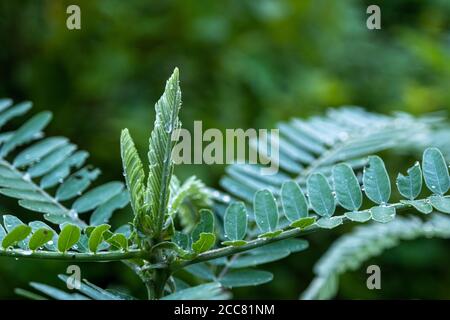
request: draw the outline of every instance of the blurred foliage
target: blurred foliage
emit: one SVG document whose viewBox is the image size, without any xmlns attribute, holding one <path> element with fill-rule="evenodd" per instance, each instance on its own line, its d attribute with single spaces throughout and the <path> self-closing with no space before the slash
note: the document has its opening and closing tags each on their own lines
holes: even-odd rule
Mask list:
<svg viewBox="0 0 450 320">
<path fill-rule="evenodd" d="M 120 128 L 129 127 L 140 150 L 145 150 L 153 121 L 153 105 L 161 94 L 165 80 L 175 65 L 180 68 L 184 103 L 181 118 L 185 127 L 191 130 L 194 120 L 202 120 L 204 128 L 246 128 L 273 127 L 276 122 L 295 116 L 302 117 L 320 113 L 327 108 L 344 104 L 361 105 L 372 111 L 387 112 L 402 110 L 416 114 L 446 109 L 450 107 L 450 2 L 446 0 L 410 1 L 257 0 L 201 1 L 196 0 L 140 1 L 105 0 L 101 1 L 0 0 L 0 96 L 33 101 L 37 110 L 51 109 L 56 117 L 48 133 L 68 136 L 82 148 L 91 151 L 91 161 L 103 169 L 104 179 L 121 178 L 118 144 Z M 427 297 L 427 292 L 438 298 L 450 298 L 450 271 L 444 267 L 437 274 L 432 267 L 420 264 L 421 252 L 438 253 L 440 264 L 449 266 L 449 257 L 444 256 L 449 244 L 429 241 L 421 243 L 419 247 L 401 247 L 377 260 L 377 264 L 395 266 L 384 279 L 382 292 L 367 292 L 365 286 L 365 270 L 346 275 L 340 297 Z M 277 272 L 275 281 L 257 290 L 249 288 L 237 292 L 237 297 L 294 298 L 305 288 L 312 276 L 312 265 L 340 231 L 312 236 L 311 250 L 269 267 Z M 66 265 L 49 262 L 19 262 L 0 259 L 0 297 L 14 297 L 12 289 L 31 280 L 56 284 L 56 274 L 65 271 Z M 138 283 L 123 266 L 114 264 L 114 268 L 84 266 L 85 276 L 97 284 L 129 284 L 132 292 L 141 292 Z M 223 170 L 221 166 L 183 166 L 176 169 L 178 176 L 199 175 L 207 184 L 215 186 Z M 69 4 L 78 4 L 81 9 L 82 30 L 72 32 L 66 28 L 66 9 Z M 382 29 L 371 31 L 366 28 L 366 8 L 370 3 L 381 6 Z M 2 197 L 2 205 L 11 210 L 18 210 Z M 433 287 L 438 278 L 443 287 L 435 291 Z"/>
</svg>

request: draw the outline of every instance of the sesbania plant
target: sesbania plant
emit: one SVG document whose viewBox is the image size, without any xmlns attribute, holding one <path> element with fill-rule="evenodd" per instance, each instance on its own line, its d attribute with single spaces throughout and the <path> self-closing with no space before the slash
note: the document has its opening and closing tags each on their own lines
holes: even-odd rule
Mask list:
<svg viewBox="0 0 450 320">
<path fill-rule="evenodd" d="M 273 274 L 253 268 L 306 249 L 309 243 L 301 238 L 312 232 L 334 228 L 344 223 L 374 221 L 388 224 L 400 210 L 410 210 L 427 214 L 435 210 L 450 214 L 450 199 L 446 195 L 450 186 L 447 164 L 437 148 L 426 148 L 421 164 L 415 163 L 404 175 L 398 174 L 396 186 L 404 199 L 391 204 L 391 183 L 383 160 L 376 155 L 367 157 L 367 153 L 392 147 L 392 140 L 399 146 L 412 142 L 409 129 L 421 127 L 424 132 L 430 128 L 431 119 L 418 120 L 402 115 L 395 119 L 371 116 L 375 129 L 366 134 L 353 137 L 351 132 L 341 131 L 341 135 L 335 135 L 336 125 L 331 125 L 323 120 L 315 119 L 310 123 L 294 122 L 296 128 L 283 124 L 283 134 L 299 143 L 300 147 L 286 141 L 280 145 L 281 156 L 280 167 L 291 174 L 301 172 L 295 176 L 281 173 L 273 177 L 258 176 L 252 166 L 232 166 L 228 171 L 231 177 L 223 183 L 229 195 L 207 188 L 195 176 L 182 183 L 173 175 L 172 150 L 176 142 L 173 136 L 181 126 L 178 116 L 181 105 L 181 95 L 177 68 L 166 84 L 164 93 L 155 106 L 156 118 L 149 142 L 148 167 L 143 164 L 128 129 L 122 131 L 120 142 L 126 188 L 122 182 L 111 182 L 88 189 L 100 171 L 84 164 L 88 154 L 61 137 L 43 138 L 42 131 L 52 116 L 47 112 L 38 113 L 15 131 L 0 134 L 0 194 L 19 199 L 19 206 L 43 214 L 44 221 L 23 222 L 13 215 L 4 215 L 0 230 L 1 256 L 86 262 L 121 261 L 131 268 L 146 286 L 149 299 L 220 299 L 229 297 L 228 288 L 262 284 L 272 280 Z M 31 286 L 45 295 L 58 299 L 135 299 L 124 293 L 100 288 L 84 279 L 78 293 L 69 293 L 32 281 Z M 0 126 L 31 109 L 29 102 L 13 106 L 11 99 L 0 100 Z M 125 208 L 129 203 L 134 216 L 127 225 L 114 228 L 108 223 L 115 210 Z M 201 284 L 193 287 L 178 277 L 184 272 L 193 274 Z M 349 120 L 360 114 L 359 108 L 342 110 Z M 19 288 L 18 293 L 32 299 L 45 297 Z M 422 180 L 432 194 L 422 197 Z M 316 129 L 325 123 L 329 130 L 329 136 Z M 334 147 L 334 137 L 339 137 L 339 144 Z M 362 177 L 357 171 L 363 166 Z M 336 120 L 343 113 L 336 112 Z M 300 129 L 303 135 L 295 134 Z"/>
</svg>

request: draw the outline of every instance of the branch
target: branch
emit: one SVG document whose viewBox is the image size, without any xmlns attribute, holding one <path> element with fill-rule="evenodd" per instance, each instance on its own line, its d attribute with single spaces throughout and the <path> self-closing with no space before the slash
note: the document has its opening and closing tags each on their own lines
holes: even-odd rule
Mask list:
<svg viewBox="0 0 450 320">
<path fill-rule="evenodd" d="M 107 252 L 87 253 L 69 252 L 65 253 L 48 251 L 35 251 L 33 252 L 29 250 L 13 249 L 15 250 L 0 250 L 0 256 L 4 256 L 16 258 L 41 259 L 50 260 L 75 261 L 82 262 L 91 262 L 114 261 L 118 261 L 123 260 L 144 258 L 146 256 L 147 252 L 140 250 L 130 250 L 126 252 Z"/>
</svg>

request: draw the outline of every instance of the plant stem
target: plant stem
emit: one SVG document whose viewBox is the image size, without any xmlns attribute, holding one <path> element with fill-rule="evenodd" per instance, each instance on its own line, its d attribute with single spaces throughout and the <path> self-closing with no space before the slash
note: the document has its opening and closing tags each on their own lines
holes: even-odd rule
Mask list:
<svg viewBox="0 0 450 320">
<path fill-rule="evenodd" d="M 141 250 L 130 250 L 126 252 L 107 252 L 89 253 L 67 252 L 66 253 L 47 251 L 34 251 L 15 249 L 13 250 L 0 250 L 0 256 L 4 256 L 16 258 L 38 259 L 55 260 L 59 260 L 83 262 L 115 261 L 125 260 L 132 259 L 140 258 L 144 258 L 146 252 Z"/>
</svg>

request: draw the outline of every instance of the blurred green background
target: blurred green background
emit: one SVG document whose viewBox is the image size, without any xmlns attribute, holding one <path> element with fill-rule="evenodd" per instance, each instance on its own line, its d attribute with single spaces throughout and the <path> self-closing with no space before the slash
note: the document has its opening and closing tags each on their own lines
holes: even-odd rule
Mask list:
<svg viewBox="0 0 450 320">
<path fill-rule="evenodd" d="M 326 108 L 348 104 L 365 106 L 368 110 L 388 113 L 396 109 L 416 114 L 450 108 L 450 2 L 446 0 L 411 1 L 257 0 L 203 1 L 196 0 L 170 1 L 105 0 L 101 1 L 0 0 L 0 96 L 33 101 L 36 110 L 51 109 L 55 116 L 47 134 L 67 136 L 91 154 L 90 162 L 102 168 L 102 181 L 122 178 L 117 139 L 121 128 L 129 127 L 143 155 L 154 119 L 153 106 L 162 92 L 165 80 L 176 65 L 180 68 L 184 103 L 181 118 L 185 128 L 192 129 L 194 120 L 203 120 L 203 128 L 271 128 L 279 121 L 322 113 Z M 449 242 L 422 240 L 405 244 L 376 259 L 383 272 L 382 291 L 369 291 L 365 286 L 365 269 L 346 274 L 342 279 L 338 298 L 450 298 Z M 275 281 L 261 287 L 236 290 L 236 298 L 296 298 L 312 278 L 312 265 L 338 236 L 348 228 L 311 236 L 311 249 L 265 268 L 275 272 Z M 16 298 L 12 289 L 26 286 L 30 280 L 59 285 L 55 274 L 64 272 L 68 264 L 54 262 L 22 261 L 0 258 L 0 298 Z M 100 286 L 127 287 L 136 296 L 144 293 L 139 280 L 120 263 L 94 265 L 81 264 L 83 276 Z M 195 173 L 211 186 L 217 186 L 224 167 L 192 165 L 176 168 L 176 174 L 183 178 Z M 69 4 L 78 4 L 81 9 L 82 30 L 71 31 L 66 28 L 66 9 Z M 371 3 L 381 6 L 382 30 L 366 29 L 366 9 Z M 2 197 L 0 214 L 12 212 L 26 219 L 26 213 Z"/>
</svg>

